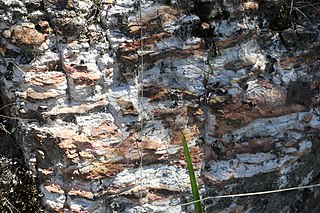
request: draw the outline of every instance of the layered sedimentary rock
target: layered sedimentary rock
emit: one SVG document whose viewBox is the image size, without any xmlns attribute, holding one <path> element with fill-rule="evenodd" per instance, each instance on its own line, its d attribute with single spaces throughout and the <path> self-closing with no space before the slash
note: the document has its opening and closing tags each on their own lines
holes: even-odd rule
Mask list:
<svg viewBox="0 0 320 213">
<path fill-rule="evenodd" d="M 293 5 L 290 16 L 290 4 L 284 1 L 262 1 L 241 3 L 234 1 L 121 1 L 81 1 L 32 0 L 28 1 L 2 1 L 0 7 L 2 95 L 5 102 L 15 104 L 8 111 L 11 117 L 16 117 L 14 134 L 23 148 L 26 161 L 38 178 L 44 204 L 47 210 L 81 212 L 190 212 L 193 205 L 182 205 L 191 199 L 190 185 L 179 132 L 186 134 L 203 197 L 215 195 L 250 192 L 306 185 L 318 181 L 319 167 L 318 147 L 320 126 L 319 103 L 319 24 L 316 18 L 319 13 L 319 5 Z M 240 211 L 265 209 L 269 211 L 301 209 L 300 202 L 312 203 L 317 190 L 287 193 L 285 197 L 281 194 L 249 198 L 218 200 L 208 200 L 202 204 L 209 213 L 215 210 Z"/>
</svg>

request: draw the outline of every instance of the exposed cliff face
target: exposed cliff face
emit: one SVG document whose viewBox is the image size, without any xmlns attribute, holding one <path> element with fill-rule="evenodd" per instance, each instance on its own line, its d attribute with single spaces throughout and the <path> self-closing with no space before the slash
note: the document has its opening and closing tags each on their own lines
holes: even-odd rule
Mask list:
<svg viewBox="0 0 320 213">
<path fill-rule="evenodd" d="M 142 1 L 141 15 L 137 1 L 76 1 L 4 1 L 0 2 L 1 32 L 1 78 L 3 101 L 16 103 L 10 110 L 10 115 L 23 118 L 15 122 L 16 128 L 15 133 L 22 146 L 26 160 L 39 179 L 44 203 L 48 210 L 83 212 L 150 212 L 187 212 L 190 208 L 181 205 L 190 198 L 189 178 L 185 166 L 182 146 L 179 135 L 181 130 L 186 135 L 204 196 L 266 190 L 309 184 L 318 180 L 320 112 L 319 107 L 319 25 L 318 21 L 319 5 L 300 4 L 281 1 L 265 1 L 241 3 L 233 1 Z M 241 211 L 252 210 L 284 211 L 302 208 L 299 202 L 312 202 L 317 190 L 302 193 L 288 192 L 285 197 L 281 193 L 262 197 L 221 200 L 211 200 L 204 203 L 208 212 L 215 210 Z"/>
</svg>

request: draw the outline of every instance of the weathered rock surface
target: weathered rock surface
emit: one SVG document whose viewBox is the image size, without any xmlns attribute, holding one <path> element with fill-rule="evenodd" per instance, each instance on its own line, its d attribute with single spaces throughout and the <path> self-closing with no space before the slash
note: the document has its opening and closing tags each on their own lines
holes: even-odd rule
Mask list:
<svg viewBox="0 0 320 213">
<path fill-rule="evenodd" d="M 307 5 L 295 4 L 290 17 L 290 1 L 261 1 L 241 3 L 234 1 L 142 1 L 141 14 L 139 2 L 129 0 L 101 1 L 62 1 L 53 0 L 5 1 L 0 2 L 1 59 L 0 64 L 3 101 L 16 104 L 7 113 L 20 119 L 14 121 L 16 138 L 21 142 L 26 161 L 39 180 L 45 208 L 50 211 L 93 212 L 189 212 L 193 207 L 181 205 L 190 200 L 191 192 L 180 136 L 180 130 L 186 135 L 203 196 L 250 192 L 305 185 L 319 181 L 319 134 L 320 130 L 319 87 L 320 48 L 319 37 L 319 6 L 310 0 Z M 306 208 L 303 203 L 313 204 L 320 190 L 307 190 L 282 194 L 234 199 L 207 200 L 203 203 L 207 212 L 220 211 L 291 211 Z"/>
</svg>

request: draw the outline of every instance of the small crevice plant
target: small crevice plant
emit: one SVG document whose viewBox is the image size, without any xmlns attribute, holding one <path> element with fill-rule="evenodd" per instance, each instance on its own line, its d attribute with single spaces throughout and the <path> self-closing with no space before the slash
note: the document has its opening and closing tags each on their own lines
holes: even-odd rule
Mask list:
<svg viewBox="0 0 320 213">
<path fill-rule="evenodd" d="M 202 210 L 200 198 L 199 191 L 195 175 L 190 154 L 188 147 L 188 145 L 185 137 L 183 133 L 181 131 L 181 137 L 183 145 L 184 150 L 184 154 L 186 158 L 187 166 L 188 171 L 191 185 L 194 203 L 195 211 L 197 213 L 202 213 Z"/>
</svg>

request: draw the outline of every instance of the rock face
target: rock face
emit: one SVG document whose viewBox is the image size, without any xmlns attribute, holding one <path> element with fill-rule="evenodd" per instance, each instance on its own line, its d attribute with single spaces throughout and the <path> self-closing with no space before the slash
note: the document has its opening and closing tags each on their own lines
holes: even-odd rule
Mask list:
<svg viewBox="0 0 320 213">
<path fill-rule="evenodd" d="M 190 200 L 191 192 L 180 136 L 181 131 L 186 135 L 202 192 L 203 197 L 218 195 L 268 190 L 312 184 L 319 180 L 320 85 L 319 80 L 320 55 L 319 30 L 319 6 L 310 0 L 304 5 L 296 2 L 290 9 L 291 1 L 261 1 L 241 3 L 232 0 L 218 1 L 205 0 L 189 1 L 133 1 L 129 0 L 101 1 L 36 0 L 24 1 L 0 1 L 1 60 L 0 64 L 3 101 L 15 104 L 7 109 L 9 116 L 20 118 L 12 121 L 15 126 L 15 135 L 24 151 L 26 161 L 37 177 L 47 211 L 98 212 L 187 212 L 192 210 L 192 205 L 182 205 Z M 316 209 L 316 196 L 320 190 L 308 190 L 303 191 L 235 199 L 206 200 L 203 204 L 207 212 L 223 210 L 230 211 L 291 211 L 306 208 Z"/>
</svg>

